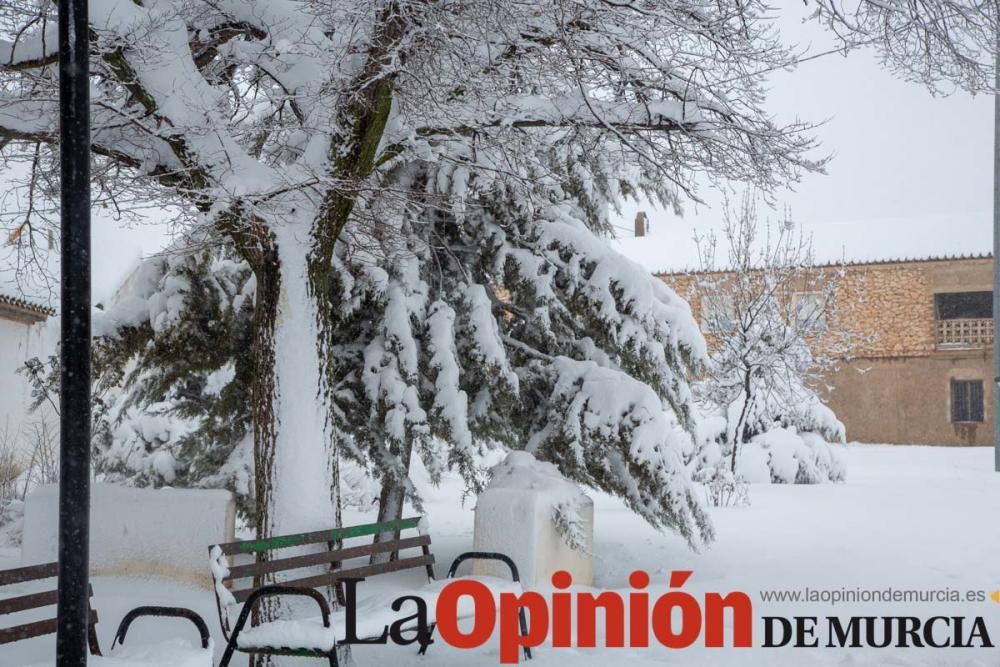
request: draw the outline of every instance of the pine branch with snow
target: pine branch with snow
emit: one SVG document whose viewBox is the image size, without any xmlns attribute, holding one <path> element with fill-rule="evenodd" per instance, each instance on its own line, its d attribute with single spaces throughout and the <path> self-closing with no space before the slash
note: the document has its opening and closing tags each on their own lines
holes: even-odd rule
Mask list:
<svg viewBox="0 0 1000 667">
<path fill-rule="evenodd" d="M 224 246 L 173 252 L 143 261 L 119 290 L 113 302 L 95 318 L 96 347 L 100 350 L 95 366 L 96 384 L 110 388 L 109 435 L 95 450 L 95 469 L 109 479 L 141 486 L 174 486 L 231 489 L 242 517 L 252 520 L 254 507 L 253 442 L 248 394 L 255 368 L 252 348 L 254 279 L 249 267 Z"/>
</svg>

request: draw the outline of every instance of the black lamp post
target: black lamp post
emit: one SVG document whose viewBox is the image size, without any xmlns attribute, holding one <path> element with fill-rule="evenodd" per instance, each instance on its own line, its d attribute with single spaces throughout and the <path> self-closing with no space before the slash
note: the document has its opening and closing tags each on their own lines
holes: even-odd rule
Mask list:
<svg viewBox="0 0 1000 667">
<path fill-rule="evenodd" d="M 89 49 L 88 0 L 58 0 L 59 50 L 61 199 L 61 342 L 59 544 L 57 663 L 59 667 L 86 666 L 88 657 L 89 518 L 91 373 L 90 354 L 91 329 L 90 312 L 90 189 Z"/>
</svg>

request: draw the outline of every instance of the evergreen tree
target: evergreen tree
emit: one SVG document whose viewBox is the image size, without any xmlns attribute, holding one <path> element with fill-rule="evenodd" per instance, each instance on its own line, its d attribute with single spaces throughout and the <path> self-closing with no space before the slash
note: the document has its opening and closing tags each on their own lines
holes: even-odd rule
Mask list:
<svg viewBox="0 0 1000 667">
<path fill-rule="evenodd" d="M 412 189 L 391 180 L 401 164 L 435 163 L 443 147 L 463 146 L 468 154 L 451 159 L 457 170 L 482 168 L 483 173 L 506 174 L 555 137 L 581 137 L 581 147 L 627 157 L 679 190 L 694 192 L 696 172 L 777 187 L 820 165 L 806 156 L 812 145 L 803 124 L 777 125 L 765 108 L 765 72 L 795 64 L 795 54 L 782 44 L 768 6 L 756 0 L 733 7 L 688 0 L 640 5 L 613 2 L 527 3 L 470 0 L 461 3 L 264 0 L 164 0 L 151 3 L 109 0 L 91 3 L 88 29 L 93 77 L 95 182 L 102 203 L 127 208 L 130 201 L 172 203 L 234 248 L 256 276 L 252 409 L 257 531 L 262 535 L 316 529 L 335 521 L 331 474 L 341 453 L 334 448 L 338 406 L 330 380 L 338 372 L 335 349 L 351 342 L 333 337 L 346 315 L 331 315 L 332 288 L 350 281 L 337 268 L 348 254 L 344 242 L 372 243 L 383 222 L 373 211 L 418 205 L 418 201 L 397 201 Z M 54 3 L 12 0 L 0 4 L 0 70 L 2 74 L 0 137 L 7 162 L 20 157 L 30 168 L 20 223 L 30 220 L 24 242 L 39 231 L 53 191 L 45 177 L 58 153 L 58 76 Z M 401 383 L 388 382 L 389 372 L 372 374 L 367 390 L 393 392 L 417 378 L 407 358 L 398 368 Z M 474 192 L 449 191 L 442 213 L 485 195 L 482 183 Z M 386 367 L 408 348 L 387 326 Z M 416 286 L 387 291 L 394 309 L 403 299 L 420 300 Z M 562 182 L 586 185 L 587 173 L 568 173 Z M 561 182 L 542 167 L 532 178 Z M 574 215 L 588 221 L 594 214 L 585 204 Z M 517 209 L 529 221 L 545 212 Z M 404 418 L 386 404 L 386 420 Z M 421 425 L 414 410 L 402 422 Z M 491 164 L 474 164 L 485 153 Z"/>
<path fill-rule="evenodd" d="M 247 518 L 253 518 L 253 465 L 249 390 L 255 370 L 252 344 L 254 281 L 249 268 L 225 245 L 156 256 L 143 262 L 120 290 L 115 302 L 95 323 L 98 353 L 94 361 L 97 383 L 114 386 L 107 416 L 108 436 L 95 445 L 95 469 L 107 479 L 139 485 L 226 488 L 235 492 L 240 513 Z"/>
<path fill-rule="evenodd" d="M 704 342 L 684 301 L 644 270 L 612 250 L 607 243 L 612 206 L 627 192 L 672 201 L 653 169 L 632 168 L 607 156 L 602 143 L 577 134 L 551 138 L 518 164 L 508 162 L 505 175 L 485 168 L 493 157 L 483 147 L 473 155 L 455 147 L 441 150 L 436 160 L 402 164 L 393 181 L 417 192 L 410 200 L 423 202 L 382 220 L 390 229 L 382 246 L 340 256 L 336 338 L 347 342 L 334 348 L 331 384 L 344 426 L 338 429 L 348 448 L 362 448 L 383 480 L 381 518 L 395 517 L 410 489 L 406 476 L 412 453 L 420 456 L 433 477 L 449 466 L 458 466 L 472 490 L 481 478 L 474 466 L 476 448 L 500 443 L 554 463 L 569 478 L 618 495 L 653 525 L 675 528 L 694 544 L 711 536 L 711 528 L 682 465 L 684 454 L 691 448 L 688 370 L 704 356 Z M 461 207 L 439 205 L 456 200 L 456 193 L 464 194 Z"/>
<path fill-rule="evenodd" d="M 339 244 L 328 312 L 334 327 L 329 382 L 334 408 L 333 433 L 344 455 L 365 467 L 381 483 L 380 518 L 397 518 L 406 499 L 420 504 L 407 475 L 413 456 L 419 456 L 433 479 L 456 467 L 473 493 L 484 479 L 476 458 L 483 448 L 499 446 L 528 450 L 578 482 L 617 494 L 653 525 L 676 529 L 693 544 L 711 539 L 711 527 L 682 463 L 692 448 L 690 392 L 685 375 L 704 358 L 704 342 L 684 301 L 642 268 L 614 252 L 606 242 L 613 203 L 625 193 L 641 193 L 669 202 L 673 194 L 659 183 L 654 170 L 626 170 L 624 165 L 566 139 L 555 139 L 505 177 L 481 168 L 490 155 L 479 152 L 476 165 L 449 151 L 433 161 L 400 163 L 392 172 L 393 187 L 410 189 L 412 206 L 376 211 L 385 235 L 365 246 Z M 115 406 L 113 443 L 101 453 L 101 468 L 146 484 L 158 475 L 161 482 L 228 486 L 246 495 L 239 482 L 248 471 L 243 452 L 250 422 L 245 399 L 254 360 L 248 351 L 252 278 L 223 248 L 148 260 L 106 319 L 117 361 L 102 367 L 123 377 L 123 391 Z M 441 206 L 464 191 L 463 206 Z"/>
</svg>

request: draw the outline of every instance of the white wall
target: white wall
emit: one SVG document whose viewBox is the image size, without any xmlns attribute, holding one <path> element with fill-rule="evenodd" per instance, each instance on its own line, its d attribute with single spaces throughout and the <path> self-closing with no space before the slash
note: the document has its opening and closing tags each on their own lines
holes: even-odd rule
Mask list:
<svg viewBox="0 0 1000 667">
<path fill-rule="evenodd" d="M 54 414 L 47 409 L 33 415 L 28 413 L 30 401 L 30 386 L 24 376 L 17 372 L 29 358 L 36 356 L 43 360 L 56 349 L 49 342 L 45 323 L 31 325 L 0 318 L 0 438 L 6 430 L 9 434 L 18 434 L 30 423 L 41 418 L 51 418 Z"/>
<path fill-rule="evenodd" d="M 235 510 L 232 494 L 224 490 L 178 489 L 141 489 L 108 484 L 93 484 L 91 490 L 91 523 L 90 546 L 91 572 L 95 574 L 162 576 L 207 586 L 211 585 L 208 550 L 211 545 L 234 540 Z M 30 493 L 26 499 L 21 558 L 24 565 L 56 561 L 58 556 L 58 485 L 45 485 Z"/>
</svg>

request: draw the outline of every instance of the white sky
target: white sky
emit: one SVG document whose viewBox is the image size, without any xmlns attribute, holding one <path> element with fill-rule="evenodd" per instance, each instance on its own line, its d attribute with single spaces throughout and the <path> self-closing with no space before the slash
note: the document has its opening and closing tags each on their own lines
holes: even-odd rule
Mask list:
<svg viewBox="0 0 1000 667">
<path fill-rule="evenodd" d="M 874 52 L 866 51 L 844 56 L 837 54 L 806 62 L 792 73 L 780 72 L 773 76 L 769 106 L 778 119 L 826 123 L 813 133 L 821 142 L 820 154 L 833 156 L 824 174 L 807 174 L 794 190 L 776 193 L 779 210 L 770 214 L 773 220 L 781 217 L 781 207 L 788 206 L 794 221 L 812 238 L 817 255 L 822 258 L 870 259 L 990 251 L 992 244 L 993 99 L 989 96 L 972 97 L 962 93 L 935 98 L 920 85 L 901 82 L 882 68 Z M 618 247 L 651 270 L 697 266 L 693 235 L 720 226 L 721 196 L 705 191 L 710 208 L 688 206 L 683 217 L 647 206 L 625 206 L 620 224 L 623 237 L 631 236 L 634 214 L 641 207 L 649 213 L 652 234 L 644 239 L 622 238 Z M 834 43 L 817 24 L 800 24 L 808 10 L 800 0 L 782 0 L 781 29 L 788 39 L 819 53 Z"/>
<path fill-rule="evenodd" d="M 822 144 L 819 155 L 833 155 L 826 174 L 807 174 L 794 190 L 776 193 L 778 205 L 787 205 L 803 232 L 811 234 L 820 257 L 858 259 L 989 251 L 991 244 L 993 98 L 958 94 L 945 98 L 933 98 L 922 86 L 900 82 L 883 70 L 872 52 L 859 52 L 845 58 L 838 54 L 807 62 L 791 73 L 780 72 L 773 75 L 770 107 L 778 118 L 828 122 L 814 132 Z M 704 191 L 709 207 L 688 206 L 683 218 L 645 206 L 652 224 L 651 235 L 641 239 L 622 238 L 617 245 L 630 256 L 652 270 L 693 266 L 697 261 L 691 234 L 719 226 L 720 198 Z M 108 297 L 140 256 L 157 252 L 168 240 L 163 225 L 124 229 L 100 212 L 94 212 L 94 295 L 99 301 Z M 814 52 L 825 50 L 833 43 L 819 26 L 799 23 L 808 10 L 800 0 L 781 0 L 781 27 L 787 38 Z M 620 224 L 630 232 L 637 205 L 625 206 Z"/>
</svg>

